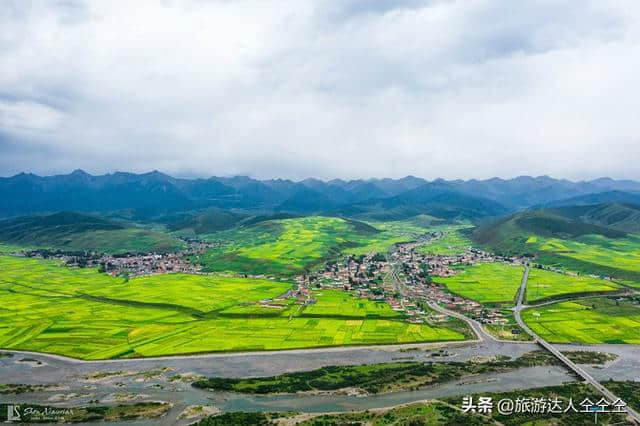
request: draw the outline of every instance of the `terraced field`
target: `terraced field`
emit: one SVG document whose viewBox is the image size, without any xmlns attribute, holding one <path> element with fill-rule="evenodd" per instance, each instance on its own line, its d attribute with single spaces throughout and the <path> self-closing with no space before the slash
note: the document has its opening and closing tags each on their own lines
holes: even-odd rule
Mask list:
<svg viewBox="0 0 640 426">
<path fill-rule="evenodd" d="M 522 312 L 523 319 L 541 338 L 554 343 L 583 343 L 587 344 L 608 343 L 617 343 L 640 344 L 640 304 L 627 301 L 618 301 L 605 298 L 594 298 L 565 302 L 560 302 L 536 308 L 528 309 Z"/>
<path fill-rule="evenodd" d="M 465 298 L 471 299 L 481 303 L 505 303 L 510 304 L 514 302 L 517 291 L 520 286 L 524 270 L 521 266 L 510 265 L 501 263 L 486 263 L 477 265 L 461 268 L 458 274 L 454 276 L 445 278 L 441 277 L 434 278 L 434 281 L 443 285 L 451 292 L 459 295 Z"/>
<path fill-rule="evenodd" d="M 273 220 L 259 223 L 253 226 L 238 228 L 209 235 L 207 239 L 227 242 L 225 247 L 213 249 L 193 261 L 202 263 L 207 271 L 230 271 L 254 274 L 264 274 L 286 276 L 297 274 L 341 253 L 362 254 L 375 251 L 384 252 L 395 243 L 410 240 L 423 229 L 408 223 L 392 222 L 379 229 L 365 223 L 330 217 L 307 217 L 291 219 Z"/>
<path fill-rule="evenodd" d="M 586 276 L 579 276 L 567 275 L 539 269 L 533 268 L 530 270 L 527 287 L 527 301 L 531 302 L 563 295 L 588 293 L 597 292 L 606 292 L 618 290 L 622 287 L 614 282 Z"/>
<path fill-rule="evenodd" d="M 317 347 L 321 346 L 463 340 L 463 334 L 450 328 L 411 324 L 406 322 L 386 305 L 354 298 L 342 292 L 316 292 L 316 304 L 302 308 L 292 300 L 277 298 L 291 287 L 289 283 L 265 280 L 174 274 L 137 278 L 127 281 L 102 274 L 92 269 L 65 268 L 55 261 L 5 257 L 0 257 L 0 348 L 31 350 L 61 354 L 84 359 L 97 359 L 184 354 L 218 351 L 267 350 Z M 263 304 L 257 303 L 264 299 L 275 299 Z"/>
</svg>

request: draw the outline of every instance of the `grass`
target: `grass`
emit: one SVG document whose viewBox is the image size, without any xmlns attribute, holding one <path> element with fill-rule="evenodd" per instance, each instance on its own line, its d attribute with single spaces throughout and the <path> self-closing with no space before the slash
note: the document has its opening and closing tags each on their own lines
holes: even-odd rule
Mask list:
<svg viewBox="0 0 640 426">
<path fill-rule="evenodd" d="M 433 230 L 442 232 L 443 236 L 425 245 L 418 248 L 417 251 L 421 253 L 448 256 L 463 254 L 465 250 L 473 245 L 472 241 L 466 236 L 459 231 L 468 228 L 468 226 L 452 225 L 434 228 Z"/>
<path fill-rule="evenodd" d="M 402 318 L 403 316 L 397 312 L 392 310 L 390 306 L 385 302 L 379 302 L 356 298 L 352 296 L 347 292 L 335 290 L 313 291 L 313 296 L 318 303 L 306 307 L 303 314 L 307 316 L 316 315 L 348 316 L 377 318 Z"/>
<path fill-rule="evenodd" d="M 393 407 L 368 410 L 321 414 L 284 412 L 280 413 L 258 412 L 254 413 L 238 412 L 231 412 L 206 418 L 195 424 L 204 426 L 258 425 L 262 426 L 284 424 L 306 426 L 369 425 L 373 426 L 422 425 L 438 426 L 443 425 L 528 425 L 579 425 L 594 424 L 594 414 L 590 412 L 575 412 L 570 409 L 563 413 L 569 406 L 570 399 L 578 411 L 585 409 L 579 404 L 587 398 L 594 403 L 600 400 L 601 396 L 597 390 L 587 384 L 579 383 L 571 383 L 562 385 L 495 393 L 485 393 L 470 395 L 475 405 L 482 396 L 490 398 L 493 409 L 481 414 L 478 410 L 462 412 L 463 399 L 469 395 L 450 397 L 399 405 Z M 640 391 L 640 384 L 636 382 L 621 382 L 609 381 L 604 384 L 633 407 L 638 407 Z M 598 424 L 629 424 L 624 414 L 613 413 L 613 407 L 608 407 L 607 412 L 598 413 Z M 544 409 L 519 409 L 510 414 L 501 414 L 496 406 L 502 399 L 508 399 L 530 407 L 544 407 Z M 559 405 L 559 414 L 558 408 L 550 409 L 556 401 Z"/>
<path fill-rule="evenodd" d="M 501 309 L 502 316 L 509 321 L 505 324 L 483 324 L 484 330 L 500 340 L 519 341 L 531 341 L 532 339 L 517 323 L 513 311 L 510 309 Z M 516 330 L 515 334 L 512 332 Z"/>
<path fill-rule="evenodd" d="M 20 218 L 0 221 L 0 241 L 11 245 L 10 251 L 38 248 L 71 251 L 92 251 L 106 253 L 149 252 L 169 252 L 185 247 L 185 244 L 159 227 L 156 229 L 112 221 L 77 213 L 63 212 L 47 216 L 39 216 Z M 9 251 L 0 246 L 0 252 Z"/>
<path fill-rule="evenodd" d="M 281 276 L 288 276 L 299 274 L 341 254 L 361 254 L 373 252 L 386 252 L 393 244 L 414 239 L 420 233 L 424 233 L 425 229 L 410 222 L 390 222 L 373 226 L 364 223 L 332 217 L 315 217 L 308 217 L 265 221 L 246 227 L 241 227 L 208 235 L 208 239 L 226 242 L 226 246 L 209 250 L 205 255 L 193 259 L 201 263 L 206 271 L 224 271 Z"/>
<path fill-rule="evenodd" d="M 490 304 L 503 303 L 510 304 L 514 302 L 521 283 L 523 271 L 523 267 L 500 263 L 486 263 L 477 265 L 463 267 L 457 275 L 450 277 L 436 277 L 434 281 L 445 286 L 450 292 L 481 303 Z M 587 276 L 573 276 L 534 268 L 530 270 L 527 291 L 527 302 L 533 302 L 571 294 L 578 295 L 619 290 L 622 286 L 613 282 Z"/>
<path fill-rule="evenodd" d="M 593 298 L 567 302 L 560 302 L 536 308 L 528 309 L 522 312 L 523 319 L 532 329 L 544 339 L 555 343 L 583 343 L 587 344 L 610 343 L 617 343 L 640 344 L 640 307 L 637 302 L 632 302 L 628 300 L 618 301 L 607 298 Z"/>
<path fill-rule="evenodd" d="M 0 243 L 0 254 L 6 254 L 11 253 L 18 252 L 26 248 L 26 247 L 19 246 L 11 244 Z"/>
<path fill-rule="evenodd" d="M 36 240 L 0 245 L 0 253 L 6 253 L 39 248 L 68 251 L 92 251 L 113 254 L 127 253 L 170 252 L 184 248 L 185 244 L 174 237 L 163 232 L 142 228 L 133 227 L 123 229 L 87 231 L 71 234 L 64 236 L 57 235 L 53 238 L 41 238 Z"/>
<path fill-rule="evenodd" d="M 527 286 L 527 301 L 532 302 L 569 294 L 581 294 L 599 292 L 606 292 L 619 290 L 621 286 L 613 282 L 587 276 L 580 276 L 568 275 L 540 269 L 532 268 L 530 271 Z"/>
<path fill-rule="evenodd" d="M 625 238 L 613 239 L 598 235 L 587 235 L 574 240 L 570 240 L 554 238 L 550 239 L 540 239 L 538 246 L 539 250 L 558 254 L 558 255 L 602 266 L 613 266 L 618 269 L 640 272 L 640 236 L 632 235 Z"/>
<path fill-rule="evenodd" d="M 476 242 L 487 249 L 503 255 L 524 255 L 535 257 L 538 262 L 577 272 L 615 278 L 626 281 L 629 285 L 640 287 L 640 234 L 625 233 L 612 229 L 586 223 L 560 216 L 553 212 L 537 211 L 529 211 L 516 214 L 493 223 L 479 227 L 473 232 L 473 237 Z"/>
<path fill-rule="evenodd" d="M 193 383 L 193 387 L 221 391 L 229 391 L 252 394 L 289 393 L 316 391 L 338 391 L 352 388 L 371 394 L 415 389 L 429 385 L 453 381 L 465 377 L 496 372 L 503 372 L 528 367 L 546 365 L 557 365 L 558 361 L 550 354 L 544 351 L 531 351 L 514 360 L 504 357 L 485 362 L 447 362 L 425 363 L 413 361 L 345 366 L 329 366 L 310 371 L 290 373 L 269 377 L 245 378 L 217 378 L 199 379 Z M 566 355 L 577 362 L 601 365 L 616 357 L 605 353 L 577 352 L 567 352 Z"/>
<path fill-rule="evenodd" d="M 160 253 L 176 251 L 186 247 L 185 244 L 169 234 L 156 230 L 133 227 L 120 230 L 107 231 L 103 230 L 85 232 L 73 235 L 72 239 L 62 244 L 52 244 L 51 247 L 67 250 L 93 251 L 109 253 L 125 253 L 129 252 L 136 253 L 158 252 Z"/>
<path fill-rule="evenodd" d="M 434 281 L 445 286 L 447 290 L 462 297 L 474 300 L 480 303 L 513 303 L 515 299 L 517 291 L 520 286 L 524 270 L 521 266 L 510 265 L 501 263 L 485 263 L 472 266 L 467 266 L 460 269 L 459 273 L 454 276 L 448 277 L 435 277 Z"/>
<path fill-rule="evenodd" d="M 272 308 L 256 304 L 259 300 L 278 297 L 292 286 L 288 283 L 266 280 L 174 274 L 135 278 L 128 281 L 102 274 L 92 269 L 65 268 L 55 261 L 7 257 L 0 257 L 0 344 L 0 348 L 30 350 L 60 354 L 83 359 L 99 359 L 186 354 L 220 351 L 268 350 L 348 345 L 360 345 L 465 340 L 464 334 L 450 328 L 407 323 L 386 305 L 335 292 L 317 292 L 317 304 L 301 309 L 291 300 L 275 300 L 281 307 Z"/>
<path fill-rule="evenodd" d="M 44 406 L 33 404 L 20 404 L 17 408 L 22 420 L 19 422 L 40 423 L 73 423 L 102 421 L 109 422 L 121 422 L 144 419 L 156 419 L 164 415 L 169 412 L 172 405 L 164 402 L 139 402 L 131 404 L 111 406 L 77 406 L 70 408 L 62 408 L 58 406 Z M 0 412 L 4 417 L 0 416 L 0 421 L 6 420 L 7 408 L 7 404 L 0 404 Z"/>
</svg>

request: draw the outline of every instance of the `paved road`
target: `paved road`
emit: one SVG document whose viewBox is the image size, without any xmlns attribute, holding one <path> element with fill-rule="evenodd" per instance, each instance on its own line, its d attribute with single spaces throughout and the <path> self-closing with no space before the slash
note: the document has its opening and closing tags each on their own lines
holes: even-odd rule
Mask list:
<svg viewBox="0 0 640 426">
<path fill-rule="evenodd" d="M 495 337 L 486 332 L 482 326 L 479 322 L 468 317 L 464 315 L 447 309 L 440 306 L 436 303 L 432 301 L 427 301 L 428 306 L 432 309 L 441 313 L 461 320 L 467 323 L 472 329 L 477 336 L 479 341 L 492 340 L 497 340 Z"/>
<path fill-rule="evenodd" d="M 608 401 L 613 402 L 621 400 L 607 389 L 587 372 L 569 359 L 558 350 L 535 333 L 525 324 L 521 317 L 522 304 L 526 290 L 529 268 L 526 266 L 522 281 L 519 291 L 517 303 L 514 313 L 516 320 L 521 327 L 541 346 L 550 352 L 570 369 L 599 391 Z M 640 414 L 631 408 L 627 406 L 626 411 L 633 420 L 640 425 Z"/>
<path fill-rule="evenodd" d="M 443 308 L 433 301 L 427 300 L 428 306 L 432 309 L 443 314 L 459 319 L 467 323 L 471 328 L 477 337 L 477 341 L 481 342 L 487 340 L 499 341 L 499 340 L 484 330 L 481 323 L 466 316 L 460 313 Z M 401 294 L 405 293 L 403 284 L 397 270 L 397 266 L 393 266 L 390 275 L 396 289 Z M 391 263 L 392 260 L 388 252 L 387 257 L 387 261 Z"/>
</svg>

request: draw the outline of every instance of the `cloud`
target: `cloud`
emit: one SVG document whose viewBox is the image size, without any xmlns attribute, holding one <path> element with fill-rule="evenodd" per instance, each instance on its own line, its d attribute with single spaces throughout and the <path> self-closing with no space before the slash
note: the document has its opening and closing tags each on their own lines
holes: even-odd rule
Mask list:
<svg viewBox="0 0 640 426">
<path fill-rule="evenodd" d="M 636 1 L 547 1 L 513 2 L 504 0 L 367 2 L 363 1 L 300 0 L 293 2 L 263 0 L 209 1 L 17 1 L 7 3 L 0 12 L 0 150 L 0 174 L 8 175 L 25 170 L 45 174 L 81 168 L 97 173 L 115 170 L 147 171 L 153 169 L 189 176 L 248 174 L 259 177 L 321 178 L 418 175 L 429 178 L 457 178 L 548 174 L 576 179 L 605 175 L 640 178 L 636 165 L 640 155 L 639 85 L 640 47 L 640 4 Z"/>
</svg>

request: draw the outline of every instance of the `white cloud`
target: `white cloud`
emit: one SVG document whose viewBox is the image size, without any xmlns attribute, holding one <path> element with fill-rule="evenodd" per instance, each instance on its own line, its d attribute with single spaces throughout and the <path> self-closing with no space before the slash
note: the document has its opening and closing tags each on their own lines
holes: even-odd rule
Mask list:
<svg viewBox="0 0 640 426">
<path fill-rule="evenodd" d="M 602 175 L 639 178 L 636 163 L 640 156 L 639 84 L 640 40 L 640 3 L 634 0 L 513 2 L 505 0 L 375 2 L 314 0 L 278 1 L 70 1 L 48 2 L 10 2 L 0 15 L 0 173 L 9 174 L 25 170 L 43 173 L 67 171 L 79 167 L 95 172 L 158 169 L 171 173 L 203 175 L 248 174 L 261 177 L 351 177 L 419 175 L 429 178 L 477 177 L 549 174 L 577 179 Z"/>
</svg>

